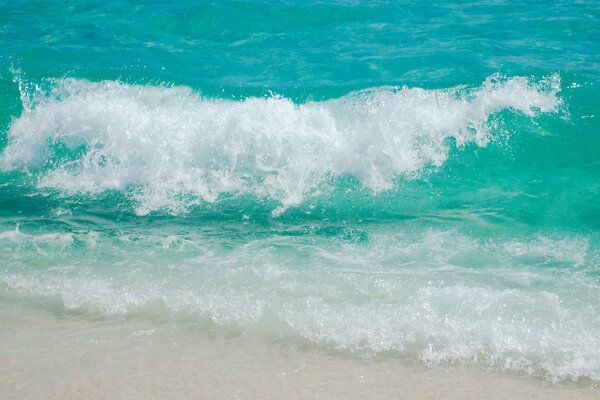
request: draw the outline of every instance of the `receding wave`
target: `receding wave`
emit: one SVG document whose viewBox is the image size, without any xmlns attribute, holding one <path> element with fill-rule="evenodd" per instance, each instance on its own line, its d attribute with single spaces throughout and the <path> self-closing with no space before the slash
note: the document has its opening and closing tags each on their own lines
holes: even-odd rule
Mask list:
<svg viewBox="0 0 600 400">
<path fill-rule="evenodd" d="M 269 235 L 258 240 L 236 242 L 235 237 L 217 239 L 195 230 L 181 234 L 181 228 L 163 233 L 155 230 L 73 233 L 25 233 L 18 228 L 0 232 L 0 254 L 18 254 L 17 260 L 6 260 L 0 283 L 12 292 L 42 296 L 48 302 L 57 300 L 66 308 L 104 314 L 132 314 L 149 312 L 174 312 L 211 321 L 217 329 L 241 329 L 247 333 L 278 337 L 285 335 L 284 342 L 303 340 L 329 348 L 370 356 L 382 354 L 424 362 L 431 366 L 447 363 L 474 364 L 489 368 L 523 372 L 555 380 L 600 380 L 600 314 L 597 275 L 593 274 L 600 257 L 600 249 L 584 235 L 560 234 L 525 237 L 497 237 L 493 240 L 467 236 L 454 229 L 406 229 L 370 229 L 368 241 L 346 240 L 339 235 L 329 237 Z"/>
<path fill-rule="evenodd" d="M 50 88 L 32 93 L 21 116 L 15 119 L 8 131 L 8 144 L 0 158 L 0 168 L 5 171 L 18 170 L 34 175 L 37 186 L 57 189 L 67 194 L 79 193 L 94 194 L 110 190 L 131 191 L 139 215 L 160 209 L 178 210 L 192 202 L 213 202 L 225 193 L 246 194 L 268 198 L 278 203 L 275 215 L 327 189 L 327 184 L 338 177 L 349 176 L 359 180 L 361 185 L 375 193 L 390 189 L 398 176 L 416 177 L 426 167 L 441 167 L 447 159 L 451 146 L 464 147 L 467 143 L 484 147 L 494 138 L 495 126 L 489 118 L 505 110 L 532 117 L 558 111 L 562 102 L 559 96 L 560 78 L 556 75 L 543 79 L 489 77 L 478 87 L 460 87 L 438 90 L 385 87 L 356 92 L 337 99 L 299 104 L 282 97 L 250 98 L 240 101 L 206 98 L 186 87 L 174 87 L 131 85 L 113 81 L 93 82 L 71 79 L 53 80 Z"/>
</svg>

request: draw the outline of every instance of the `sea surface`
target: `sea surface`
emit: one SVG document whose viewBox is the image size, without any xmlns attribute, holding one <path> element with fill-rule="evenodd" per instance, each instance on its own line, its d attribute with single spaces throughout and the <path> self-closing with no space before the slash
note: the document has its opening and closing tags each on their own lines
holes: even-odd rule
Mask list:
<svg viewBox="0 0 600 400">
<path fill-rule="evenodd" d="M 553 382 L 600 383 L 600 3 L 593 1 L 292 1 L 89 1 L 12 1 L 0 4 L 0 300 L 4 307 L 27 305 L 96 320 L 121 318 L 195 325 L 199 333 L 222 337 L 248 336 L 278 345 L 436 367 L 453 364 L 536 377 Z"/>
</svg>

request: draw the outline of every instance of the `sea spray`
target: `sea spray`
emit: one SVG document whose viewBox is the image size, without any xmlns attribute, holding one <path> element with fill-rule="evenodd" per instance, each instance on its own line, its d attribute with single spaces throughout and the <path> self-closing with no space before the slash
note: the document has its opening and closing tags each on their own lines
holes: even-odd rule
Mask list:
<svg viewBox="0 0 600 400">
<path fill-rule="evenodd" d="M 192 195 L 192 201 L 214 202 L 222 194 L 251 194 L 280 202 L 277 214 L 328 188 L 328 182 L 341 176 L 353 176 L 374 193 L 392 188 L 394 177 L 415 176 L 426 166 L 440 167 L 445 163 L 451 143 L 460 148 L 471 142 L 482 148 L 499 133 L 489 121 L 490 117 L 504 110 L 533 117 L 541 113 L 558 112 L 561 102 L 556 92 L 560 89 L 560 78 L 555 75 L 538 81 L 520 77 L 507 78 L 491 77 L 478 87 L 461 87 L 442 90 L 427 90 L 416 88 L 377 88 L 354 93 L 338 99 L 298 104 L 279 96 L 232 101 L 205 98 L 186 87 L 138 86 L 109 81 L 97 83 L 70 79 L 53 81 L 49 90 L 33 93 L 33 109 L 25 108 L 22 115 L 11 124 L 8 144 L 0 159 L 2 170 L 21 170 L 35 175 L 39 187 L 55 188 L 65 193 L 97 193 L 109 190 L 133 189 L 139 215 L 165 207 L 176 213 L 187 205 L 181 201 L 182 195 Z"/>
</svg>

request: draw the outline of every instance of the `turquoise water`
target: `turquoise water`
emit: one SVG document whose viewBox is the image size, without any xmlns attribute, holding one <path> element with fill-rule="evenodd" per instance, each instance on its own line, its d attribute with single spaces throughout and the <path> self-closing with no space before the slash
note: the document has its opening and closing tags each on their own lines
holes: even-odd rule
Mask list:
<svg viewBox="0 0 600 400">
<path fill-rule="evenodd" d="M 540 376 L 550 380 L 600 381 L 600 6 L 594 2 L 403 2 L 315 1 L 293 2 L 140 2 L 18 1 L 0 7 L 0 301 L 44 304 L 57 312 L 85 312 L 97 318 L 130 317 L 196 320 L 205 331 L 225 335 L 257 335 L 273 342 L 437 365 L 457 363 Z"/>
</svg>

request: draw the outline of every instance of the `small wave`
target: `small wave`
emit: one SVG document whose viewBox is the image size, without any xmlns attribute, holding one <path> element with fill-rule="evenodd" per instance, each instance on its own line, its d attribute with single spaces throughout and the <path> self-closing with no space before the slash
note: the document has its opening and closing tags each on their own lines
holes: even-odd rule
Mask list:
<svg viewBox="0 0 600 400">
<path fill-rule="evenodd" d="M 173 235 L 150 230 L 117 234 L 78 233 L 66 246 L 48 247 L 46 253 L 38 253 L 38 246 L 53 237 L 48 234 L 29 234 L 15 242 L 0 241 L 1 254 L 12 254 L 0 275 L 0 283 L 11 292 L 58 300 L 64 307 L 100 314 L 135 315 L 140 312 L 182 313 L 195 320 L 212 321 L 218 331 L 231 329 L 277 337 L 287 331 L 284 341 L 305 340 L 325 348 L 352 352 L 366 357 L 384 354 L 417 360 L 432 366 L 448 363 L 471 364 L 541 376 L 553 381 L 589 379 L 600 382 L 599 278 L 588 270 L 598 265 L 599 249 L 584 235 L 498 237 L 489 240 L 467 236 L 455 230 L 390 230 L 370 232 L 369 242 L 348 242 L 341 231 L 335 236 L 301 238 L 276 234 L 267 238 L 239 242 L 237 237 L 211 243 L 210 235 L 180 234 L 184 242 L 173 243 Z M 524 255 L 536 261 L 524 263 Z M 24 240 L 37 244 L 24 247 Z"/>
<path fill-rule="evenodd" d="M 29 96 L 23 94 L 24 112 L 10 126 L 8 144 L 0 158 L 0 170 L 20 170 L 36 176 L 38 186 L 56 189 L 67 194 L 84 193 L 93 195 L 110 190 L 131 190 L 139 215 L 160 209 L 177 211 L 195 202 L 215 202 L 223 193 L 247 194 L 274 199 L 279 205 L 276 214 L 324 190 L 332 179 L 350 175 L 375 193 L 390 189 L 398 176 L 417 176 L 427 166 L 441 167 L 447 159 L 452 142 L 459 148 L 471 143 L 484 147 L 494 138 L 489 117 L 506 109 L 532 117 L 541 113 L 558 112 L 561 104 L 559 75 L 536 81 L 523 77 L 489 77 L 478 88 L 460 87 L 438 90 L 385 87 L 356 92 L 337 99 L 299 104 L 279 96 L 238 101 L 205 98 L 187 87 L 175 87 L 131 85 L 113 81 L 93 82 L 72 79 L 54 80 L 47 91 L 39 89 Z"/>
</svg>

